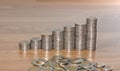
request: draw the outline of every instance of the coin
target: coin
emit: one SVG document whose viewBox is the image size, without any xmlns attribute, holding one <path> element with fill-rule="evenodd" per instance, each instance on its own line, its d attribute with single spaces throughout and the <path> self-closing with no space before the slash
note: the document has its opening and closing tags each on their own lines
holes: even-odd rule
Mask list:
<svg viewBox="0 0 120 71">
<path fill-rule="evenodd" d="M 65 69 L 61 67 L 56 67 L 52 70 L 55 71 L 65 71 Z"/>
<path fill-rule="evenodd" d="M 89 19 L 88 17 L 86 21 L 87 25 L 86 23 L 87 29 L 87 38 L 86 47 L 88 50 L 95 51 L 96 50 L 96 46 L 97 34 L 97 18 L 91 17 L 89 17 Z"/>
<path fill-rule="evenodd" d="M 78 50 L 84 50 L 86 46 L 86 24 L 75 24 L 75 49 Z"/>
<path fill-rule="evenodd" d="M 100 68 L 104 68 L 105 66 L 105 64 L 103 63 L 98 63 L 97 61 L 97 67 Z"/>
<path fill-rule="evenodd" d="M 41 67 L 30 67 L 28 71 L 43 71 L 43 68 Z"/>
<path fill-rule="evenodd" d="M 77 71 L 78 69 L 78 67 L 73 64 L 68 64 L 70 65 L 66 65 L 65 68 L 67 71 Z"/>
<path fill-rule="evenodd" d="M 41 37 L 35 37 L 33 38 L 32 38 L 30 43 L 31 47 L 31 49 L 36 50 L 40 49 L 41 47 Z"/>
<path fill-rule="evenodd" d="M 87 61 L 86 60 L 85 58 L 76 58 L 72 60 L 72 63 L 77 64 L 79 64 L 83 62 L 83 61 Z"/>
<path fill-rule="evenodd" d="M 63 48 L 63 31 L 59 30 L 54 30 L 53 33 L 53 48 L 57 50 L 62 50 Z"/>
<path fill-rule="evenodd" d="M 64 28 L 64 36 L 63 39 L 64 37 L 63 43 L 64 41 L 64 49 L 68 51 L 70 51 L 74 49 L 74 27 L 66 26 Z"/>
<path fill-rule="evenodd" d="M 52 34 L 42 34 L 42 49 L 45 50 L 51 50 L 52 48 Z"/>
<path fill-rule="evenodd" d="M 103 69 L 103 71 L 112 71 L 113 70 L 112 67 L 108 66 L 105 66 Z"/>
<path fill-rule="evenodd" d="M 33 60 L 32 63 L 35 67 L 36 66 L 40 67 L 46 63 L 47 61 L 44 59 L 35 59 L 37 60 Z"/>
<path fill-rule="evenodd" d="M 84 60 L 81 64 L 83 68 L 88 69 L 94 67 L 96 67 L 96 62 L 85 61 Z"/>
<path fill-rule="evenodd" d="M 30 42 L 26 40 L 24 40 L 20 42 L 19 45 L 19 49 L 25 51 L 29 50 L 30 48 Z"/>
</svg>

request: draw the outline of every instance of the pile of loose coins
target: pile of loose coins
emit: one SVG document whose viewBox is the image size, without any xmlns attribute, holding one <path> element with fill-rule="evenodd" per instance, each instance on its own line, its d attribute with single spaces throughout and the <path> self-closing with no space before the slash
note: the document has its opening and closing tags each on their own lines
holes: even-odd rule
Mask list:
<svg viewBox="0 0 120 71">
<path fill-rule="evenodd" d="M 64 29 L 62 30 L 55 30 L 51 33 L 41 34 L 40 37 L 35 37 L 31 39 L 29 40 L 31 41 L 28 41 L 24 40 L 19 43 L 19 49 L 21 50 L 25 50 L 25 51 L 30 49 L 37 50 L 41 49 L 45 50 L 49 50 L 53 49 L 58 50 L 62 50 L 64 49 L 68 51 L 75 49 L 76 50 L 88 50 L 95 51 L 96 49 L 96 45 L 97 29 L 97 18 L 91 17 L 90 17 L 86 19 L 86 24 L 75 24 L 75 26 L 64 26 Z"/>
<path fill-rule="evenodd" d="M 32 67 L 29 68 L 29 71 L 112 71 L 112 68 L 110 66 L 103 63 L 92 62 L 87 60 L 88 59 L 82 58 L 77 58 L 71 59 L 73 58 L 68 58 L 61 56 L 53 56 L 51 59 L 47 60 L 40 58 L 32 61 Z"/>
</svg>

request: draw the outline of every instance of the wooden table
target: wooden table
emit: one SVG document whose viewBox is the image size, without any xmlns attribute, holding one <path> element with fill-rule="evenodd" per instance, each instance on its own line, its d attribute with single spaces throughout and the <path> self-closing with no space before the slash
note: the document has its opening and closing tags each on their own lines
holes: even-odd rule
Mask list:
<svg viewBox="0 0 120 71">
<path fill-rule="evenodd" d="M 58 52 L 54 50 L 47 51 L 39 50 L 37 53 L 37 54 L 33 51 L 31 50 L 25 53 L 21 51 L 19 51 L 18 46 L 18 42 L 21 40 L 25 39 L 29 39 L 34 36 L 39 36 L 39 34 L 0 34 L 0 71 L 28 71 L 28 70 L 31 65 L 31 60 L 41 57 L 49 58 L 53 56 L 58 54 L 61 55 L 68 57 L 73 57 L 71 58 L 80 57 L 85 57 L 90 60 L 93 61 L 102 62 L 107 64 L 113 67 L 114 70 L 112 71 L 119 71 L 120 69 L 120 49 L 119 51 L 120 47 L 119 48 L 120 44 L 118 43 L 119 41 L 119 36 L 115 35 L 111 35 L 110 37 L 107 35 L 103 35 L 99 34 L 98 37 L 99 37 L 98 40 L 97 51 L 93 52 L 87 51 L 74 51 L 68 52 L 63 50 Z"/>
</svg>

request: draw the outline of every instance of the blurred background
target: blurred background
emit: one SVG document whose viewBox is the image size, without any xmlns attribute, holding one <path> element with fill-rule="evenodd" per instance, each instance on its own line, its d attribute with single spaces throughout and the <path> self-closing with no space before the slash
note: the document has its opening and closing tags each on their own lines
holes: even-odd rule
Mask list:
<svg viewBox="0 0 120 71">
<path fill-rule="evenodd" d="M 1 36 L 5 34 L 21 34 L 25 35 L 34 34 L 40 34 L 46 32 L 50 32 L 55 29 L 63 29 L 63 26 L 68 25 L 74 26 L 75 23 L 81 24 L 85 24 L 86 22 L 86 18 L 90 16 L 93 16 L 98 18 L 98 39 L 100 39 L 102 41 L 104 39 L 110 38 L 109 39 L 114 37 L 118 39 L 120 36 L 120 27 L 119 29 L 120 23 L 120 1 L 118 0 L 0 0 L 0 32 Z M 32 35 L 31 37 L 33 37 Z M 25 39 L 24 37 L 23 39 Z M 98 42 L 99 44 L 99 41 Z"/>
<path fill-rule="evenodd" d="M 75 23 L 81 24 L 85 24 L 86 22 L 86 18 L 90 16 L 93 16 L 98 18 L 98 28 L 97 47 L 97 51 L 95 57 L 97 61 L 100 61 L 104 63 L 112 65 L 114 67 L 115 71 L 119 71 L 120 61 L 119 63 L 120 57 L 120 43 L 120 0 L 0 0 L 0 64 L 1 62 L 0 70 L 9 71 L 21 71 L 21 68 L 23 71 L 27 71 L 30 66 L 31 58 L 34 59 L 34 55 L 30 57 L 31 53 L 25 56 L 22 56 L 22 54 L 19 54 L 18 45 L 18 43 L 22 40 L 28 40 L 33 37 L 39 37 L 41 33 L 50 32 L 51 32 L 55 29 L 63 29 L 63 26 L 68 25 L 74 26 Z"/>
<path fill-rule="evenodd" d="M 104 43 L 100 42 L 104 39 L 111 39 L 116 38 L 114 39 L 119 39 L 120 35 L 120 27 L 119 29 L 120 23 L 120 1 L 118 0 L 0 0 L 0 32 L 1 36 L 4 36 L 4 34 L 8 34 L 10 35 L 14 34 L 19 35 L 30 35 L 40 34 L 46 32 L 50 32 L 55 29 L 63 29 L 63 26 L 68 25 L 74 26 L 75 23 L 81 24 L 85 24 L 86 22 L 86 18 L 90 16 L 93 16 L 98 18 L 98 39 L 102 40 L 100 41 L 98 41 L 98 46 Z M 118 42 L 120 41 L 116 41 L 114 42 Z M 5 39 L 0 39 L 3 40 Z M 31 37 L 33 37 L 32 35 Z M 24 37 L 23 39 L 25 39 Z M 20 38 L 19 40 L 21 40 Z"/>
</svg>

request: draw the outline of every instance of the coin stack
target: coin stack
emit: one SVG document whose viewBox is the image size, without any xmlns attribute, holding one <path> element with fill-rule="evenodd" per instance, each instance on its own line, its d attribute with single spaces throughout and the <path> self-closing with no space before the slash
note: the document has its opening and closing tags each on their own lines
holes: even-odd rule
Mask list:
<svg viewBox="0 0 120 71">
<path fill-rule="evenodd" d="M 42 49 L 45 50 L 51 50 L 52 48 L 52 34 L 51 33 L 49 34 L 42 34 Z"/>
<path fill-rule="evenodd" d="M 31 42 L 30 41 L 31 49 L 36 50 L 41 49 L 41 38 L 39 37 L 34 37 L 36 38 L 33 38 L 30 40 Z"/>
<path fill-rule="evenodd" d="M 19 49 L 25 51 L 29 50 L 30 48 L 30 42 L 26 40 L 24 40 L 20 42 L 19 45 Z"/>
<path fill-rule="evenodd" d="M 59 30 L 55 30 L 54 32 L 53 30 L 53 48 L 57 50 L 62 50 L 63 48 L 63 31 Z"/>
<path fill-rule="evenodd" d="M 86 26 L 87 24 L 87 39 L 86 48 L 93 51 L 96 50 L 96 44 L 97 30 L 97 18 L 91 17 L 89 18 L 87 18 L 86 24 L 87 22 Z"/>
<path fill-rule="evenodd" d="M 64 38 L 64 42 L 63 40 L 64 44 L 64 49 L 69 51 L 73 49 L 74 49 L 74 27 L 69 26 L 65 26 L 64 29 L 64 36 L 63 34 Z"/>
<path fill-rule="evenodd" d="M 75 25 L 75 49 L 78 50 L 84 50 L 86 46 L 86 24 L 80 24 L 82 25 L 76 24 Z"/>
<path fill-rule="evenodd" d="M 36 50 L 41 49 L 41 48 L 45 50 L 52 50 L 50 49 L 60 50 L 64 49 L 68 51 L 70 51 L 74 49 L 77 50 L 85 50 L 87 49 L 91 51 L 95 51 L 96 49 L 97 28 L 97 18 L 91 17 L 89 17 L 88 19 L 87 17 L 86 24 L 75 24 L 75 26 L 65 26 L 63 30 L 62 31 L 60 30 L 54 30 L 52 33 L 48 34 L 42 34 L 42 37 L 37 38 L 33 38 L 31 39 L 29 44 L 31 47 L 31 49 Z M 27 44 L 25 43 L 27 42 L 22 42 L 22 43 L 20 41 L 20 49 L 25 48 L 23 45 L 22 47 L 22 44 Z M 25 45 L 27 46 L 29 45 Z M 27 47 L 26 48 L 29 48 Z"/>
<path fill-rule="evenodd" d="M 33 60 L 32 63 L 32 67 L 29 68 L 29 71 L 112 71 L 112 67 L 103 63 L 93 62 L 89 61 L 85 58 L 77 58 L 71 59 L 73 58 L 68 58 L 61 56 L 53 56 L 51 59 L 47 60 L 41 58 Z"/>
</svg>

